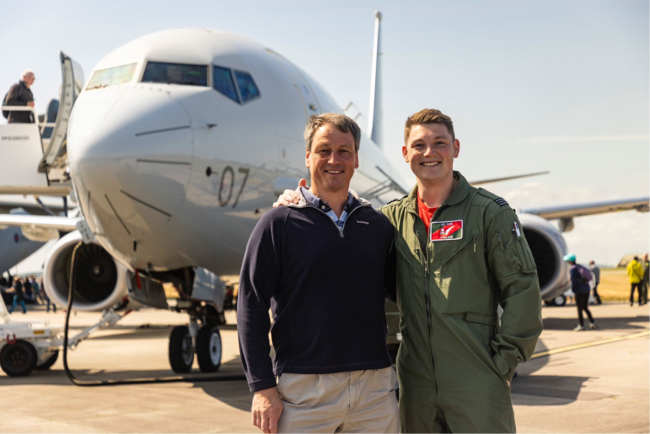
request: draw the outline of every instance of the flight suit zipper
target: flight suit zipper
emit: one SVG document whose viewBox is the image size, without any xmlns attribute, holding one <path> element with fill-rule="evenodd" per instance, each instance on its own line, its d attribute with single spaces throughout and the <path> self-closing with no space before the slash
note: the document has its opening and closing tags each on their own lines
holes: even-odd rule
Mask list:
<svg viewBox="0 0 650 434">
<path fill-rule="evenodd" d="M 433 332 L 431 322 L 431 311 L 429 289 L 429 257 L 432 256 L 432 252 L 429 252 L 429 247 L 431 243 L 430 234 L 427 232 L 427 239 L 425 261 L 425 268 L 424 291 L 427 316 L 427 320 L 428 342 L 431 358 L 434 381 L 434 386 L 437 402 L 439 398 L 439 393 L 435 364 L 435 360 L 433 352 L 432 337 Z M 432 217 L 432 221 L 440 212 L 444 205 L 441 205 L 434 213 Z M 438 410 L 442 412 L 442 408 Z"/>
</svg>

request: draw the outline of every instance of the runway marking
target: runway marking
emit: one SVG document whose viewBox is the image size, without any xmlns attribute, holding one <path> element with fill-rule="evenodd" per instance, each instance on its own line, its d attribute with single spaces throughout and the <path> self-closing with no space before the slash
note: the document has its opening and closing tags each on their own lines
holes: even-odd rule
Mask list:
<svg viewBox="0 0 650 434">
<path fill-rule="evenodd" d="M 650 331 L 646 330 L 646 331 L 638 333 L 612 338 L 606 339 L 580 344 L 559 348 L 541 352 L 533 354 L 531 359 L 548 356 L 569 351 L 610 343 L 626 340 L 638 338 L 650 335 Z"/>
</svg>

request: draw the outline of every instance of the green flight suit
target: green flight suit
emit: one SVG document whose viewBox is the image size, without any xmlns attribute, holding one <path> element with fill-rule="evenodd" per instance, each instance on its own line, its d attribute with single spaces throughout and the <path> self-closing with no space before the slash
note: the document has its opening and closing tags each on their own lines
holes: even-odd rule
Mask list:
<svg viewBox="0 0 650 434">
<path fill-rule="evenodd" d="M 417 206 L 417 187 L 407 196 L 386 205 L 380 209 L 391 221 L 395 228 L 395 245 L 397 249 L 397 302 L 400 309 L 400 330 L 402 339 L 397 358 L 397 368 L 400 387 L 400 432 L 516 432 L 509 387 L 506 380 L 511 380 L 519 361 L 527 361 L 532 355 L 538 338 L 542 331 L 540 290 L 535 263 L 516 215 L 504 200 L 485 190 L 472 187 L 459 172 L 453 172 L 458 184 L 452 194 L 434 214 L 433 222 L 462 220 L 462 238 L 431 241 L 419 216 Z M 497 312 L 498 303 L 504 308 L 500 326 Z"/>
</svg>

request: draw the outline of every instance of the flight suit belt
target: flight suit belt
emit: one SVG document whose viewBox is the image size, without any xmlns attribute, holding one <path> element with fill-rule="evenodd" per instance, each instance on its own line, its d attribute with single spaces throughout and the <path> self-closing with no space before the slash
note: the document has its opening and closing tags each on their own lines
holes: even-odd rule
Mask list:
<svg viewBox="0 0 650 434">
<path fill-rule="evenodd" d="M 443 314 L 439 316 L 444 317 L 452 317 L 461 318 L 469 322 L 477 323 L 492 326 L 498 326 L 498 317 L 468 312 L 467 313 L 455 314 Z"/>
</svg>

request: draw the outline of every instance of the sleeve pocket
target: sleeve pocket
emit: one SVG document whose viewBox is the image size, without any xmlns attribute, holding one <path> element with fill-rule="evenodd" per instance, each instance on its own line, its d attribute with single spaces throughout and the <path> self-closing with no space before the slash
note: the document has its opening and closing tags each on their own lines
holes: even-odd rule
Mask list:
<svg viewBox="0 0 650 434">
<path fill-rule="evenodd" d="M 521 237 L 514 242 L 518 251 L 518 254 L 521 260 L 521 271 L 525 273 L 532 273 L 537 270 L 535 262 L 530 249 L 525 239 L 526 238 Z"/>
</svg>

